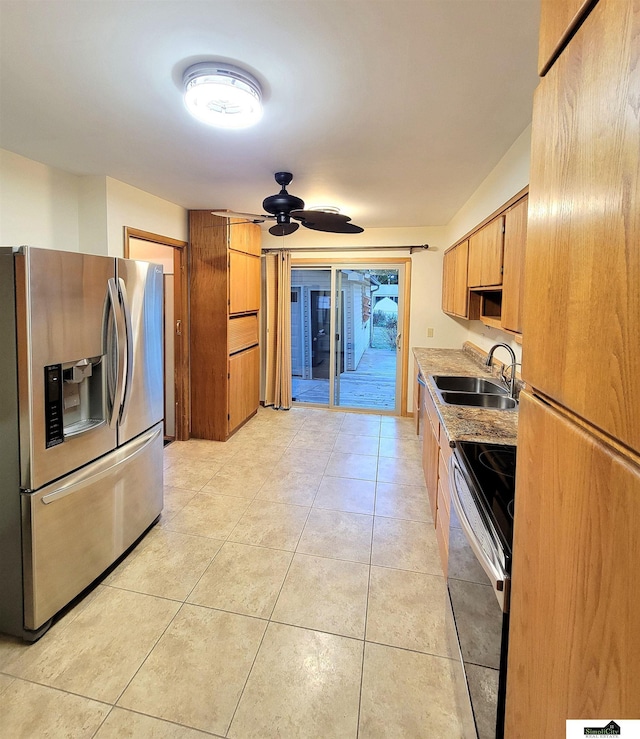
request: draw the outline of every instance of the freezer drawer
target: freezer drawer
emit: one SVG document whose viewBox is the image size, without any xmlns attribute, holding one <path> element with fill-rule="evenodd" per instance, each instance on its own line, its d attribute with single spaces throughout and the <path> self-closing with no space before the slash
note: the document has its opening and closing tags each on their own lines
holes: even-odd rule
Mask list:
<svg viewBox="0 0 640 739">
<path fill-rule="evenodd" d="M 136 540 L 161 512 L 163 497 L 162 461 L 163 443 L 163 426 L 161 422 L 123 447 L 80 470 L 36 492 L 22 494 L 25 629 L 36 630 L 92 582 Z"/>
</svg>

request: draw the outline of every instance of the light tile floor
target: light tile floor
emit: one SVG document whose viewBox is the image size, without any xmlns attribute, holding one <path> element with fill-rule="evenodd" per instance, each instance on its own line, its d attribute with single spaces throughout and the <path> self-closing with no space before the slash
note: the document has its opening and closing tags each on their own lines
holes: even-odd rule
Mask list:
<svg viewBox="0 0 640 739">
<path fill-rule="evenodd" d="M 28 646 L 13 638 L 0 636 L 0 737 L 33 739 L 66 737 L 192 739 L 198 737 L 334 739 L 399 737 L 439 739 L 464 736 L 457 714 L 445 624 L 446 590 L 420 464 L 420 446 L 410 419 L 296 408 L 286 413 L 263 409 L 226 444 L 196 440 L 170 444 L 165 450 L 165 507 L 161 520 L 105 579 L 57 622 L 38 643 Z"/>
</svg>

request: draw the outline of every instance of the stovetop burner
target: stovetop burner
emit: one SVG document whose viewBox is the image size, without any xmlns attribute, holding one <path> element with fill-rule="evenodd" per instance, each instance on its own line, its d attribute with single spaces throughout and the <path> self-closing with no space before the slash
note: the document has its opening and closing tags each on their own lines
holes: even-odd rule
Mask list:
<svg viewBox="0 0 640 739">
<path fill-rule="evenodd" d="M 506 447 L 497 449 L 482 451 L 478 456 L 479 462 L 488 469 L 502 475 L 509 477 L 515 477 L 515 465 L 516 455 L 515 448 L 511 447 Z"/>
<path fill-rule="evenodd" d="M 478 497 L 482 499 L 484 510 L 491 519 L 503 542 L 510 553 L 513 536 L 513 520 L 516 460 L 516 446 L 470 442 L 461 442 L 456 444 L 461 461 L 466 467 Z"/>
</svg>

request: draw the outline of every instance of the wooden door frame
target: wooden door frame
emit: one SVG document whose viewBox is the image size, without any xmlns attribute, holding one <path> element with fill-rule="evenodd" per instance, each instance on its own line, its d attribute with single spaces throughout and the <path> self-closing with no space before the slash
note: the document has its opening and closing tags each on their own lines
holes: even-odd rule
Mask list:
<svg viewBox="0 0 640 739">
<path fill-rule="evenodd" d="M 332 268 L 334 266 L 341 266 L 354 265 L 355 267 L 368 265 L 374 268 L 401 264 L 404 268 L 403 311 L 402 317 L 403 329 L 406 339 L 402 341 L 401 364 L 400 412 L 401 416 L 412 416 L 412 411 L 407 408 L 409 361 L 409 333 L 411 282 L 411 272 L 412 262 L 411 257 L 360 257 L 350 258 L 345 256 L 322 258 L 296 258 L 292 256 L 291 268 L 302 267 Z M 344 253 L 349 253 L 347 248 Z"/>
<path fill-rule="evenodd" d="M 134 228 L 124 226 L 124 257 L 129 259 L 130 249 L 130 239 L 133 238 L 173 249 L 174 261 L 174 324 L 175 370 L 174 374 L 176 407 L 175 420 L 175 440 L 185 440 L 189 438 L 190 421 L 189 340 L 187 242 Z"/>
</svg>

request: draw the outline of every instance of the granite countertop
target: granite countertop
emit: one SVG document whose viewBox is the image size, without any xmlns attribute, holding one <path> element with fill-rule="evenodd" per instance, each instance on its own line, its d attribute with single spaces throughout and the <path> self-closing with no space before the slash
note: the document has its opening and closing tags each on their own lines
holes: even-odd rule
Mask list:
<svg viewBox="0 0 640 739">
<path fill-rule="evenodd" d="M 470 441 L 501 444 L 516 445 L 517 436 L 518 410 L 504 410 L 448 405 L 442 403 L 437 395 L 435 386 L 430 376 L 436 374 L 482 377 L 496 377 L 484 364 L 485 356 L 472 345 L 466 343 L 463 349 L 431 349 L 416 347 L 413 351 L 417 363 L 434 403 L 451 446 L 457 441 Z"/>
</svg>

